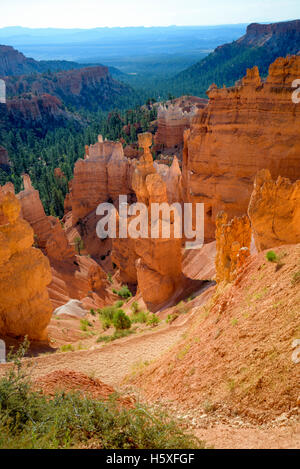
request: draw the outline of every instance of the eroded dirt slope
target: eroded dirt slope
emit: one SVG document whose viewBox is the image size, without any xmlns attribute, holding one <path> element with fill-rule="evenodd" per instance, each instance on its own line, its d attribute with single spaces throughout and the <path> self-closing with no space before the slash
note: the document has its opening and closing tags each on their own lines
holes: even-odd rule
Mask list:
<svg viewBox="0 0 300 469">
<path fill-rule="evenodd" d="M 143 391 L 145 397 L 152 400 L 159 399 L 167 399 L 180 404 L 181 408 L 202 408 L 220 409 L 226 406 L 228 411 L 242 416 L 250 421 L 261 423 L 272 419 L 299 406 L 300 392 L 300 365 L 292 362 L 292 342 L 300 337 L 300 245 L 279 247 L 276 251 L 280 263 L 267 262 L 265 252 L 251 258 L 242 274 L 232 286 L 220 287 L 210 302 L 200 308 L 187 335 L 166 354 L 133 379 L 133 384 Z"/>
</svg>

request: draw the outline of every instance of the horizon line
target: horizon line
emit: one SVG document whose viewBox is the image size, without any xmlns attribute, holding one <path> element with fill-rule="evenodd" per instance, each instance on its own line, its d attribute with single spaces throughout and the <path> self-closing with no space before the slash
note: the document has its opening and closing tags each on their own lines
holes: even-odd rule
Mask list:
<svg viewBox="0 0 300 469">
<path fill-rule="evenodd" d="M 138 28 L 143 28 L 147 29 L 154 28 L 161 28 L 184 27 L 190 28 L 195 27 L 207 27 L 230 26 L 246 25 L 255 24 L 269 24 L 289 22 L 295 21 L 299 21 L 300 17 L 295 19 L 290 19 L 278 21 L 257 21 L 247 22 L 227 23 L 205 24 L 186 24 L 182 25 L 178 24 L 162 25 L 153 25 L 149 26 L 143 25 L 133 26 L 129 25 L 123 26 L 106 26 L 84 27 L 75 27 L 77 26 L 69 27 L 58 27 L 52 26 L 42 27 L 36 26 L 36 27 L 16 25 L 0 26 L 0 30 L 3 29 L 16 28 L 34 30 L 72 30 L 87 31 L 101 29 L 122 29 L 131 28 L 129 29 Z"/>
</svg>

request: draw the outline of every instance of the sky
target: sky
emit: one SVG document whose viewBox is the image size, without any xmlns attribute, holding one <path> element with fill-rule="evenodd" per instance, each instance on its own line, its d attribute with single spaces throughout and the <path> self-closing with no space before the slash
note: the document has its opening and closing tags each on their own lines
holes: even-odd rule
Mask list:
<svg viewBox="0 0 300 469">
<path fill-rule="evenodd" d="M 124 26 L 157 26 L 180 25 L 206 25 L 229 24 L 259 22 L 274 22 L 300 18 L 300 0 L 165 0 L 0 0 L 0 27 L 11 26 L 22 26 L 34 28 L 54 27 L 59 28 L 84 28 Z"/>
</svg>

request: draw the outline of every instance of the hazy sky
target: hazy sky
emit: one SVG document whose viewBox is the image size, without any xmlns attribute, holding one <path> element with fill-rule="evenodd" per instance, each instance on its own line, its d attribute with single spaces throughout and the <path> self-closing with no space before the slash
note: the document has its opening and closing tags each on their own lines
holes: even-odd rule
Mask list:
<svg viewBox="0 0 300 469">
<path fill-rule="evenodd" d="M 9 26 L 45 27 L 86 28 L 109 26 L 134 26 L 195 25 L 205 25 L 262 22 L 280 21 L 300 18 L 300 0 L 180 0 L 0 0 L 0 27 Z"/>
</svg>

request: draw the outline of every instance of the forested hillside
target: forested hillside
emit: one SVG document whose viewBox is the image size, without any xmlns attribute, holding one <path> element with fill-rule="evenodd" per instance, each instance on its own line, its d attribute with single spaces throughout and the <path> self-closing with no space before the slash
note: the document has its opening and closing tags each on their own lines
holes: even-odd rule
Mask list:
<svg viewBox="0 0 300 469">
<path fill-rule="evenodd" d="M 64 198 L 68 190 L 68 182 L 72 177 L 74 164 L 78 158 L 84 157 L 84 146 L 93 143 L 97 140 L 97 135 L 102 134 L 104 138 L 115 140 L 121 139 L 124 144 L 136 142 L 137 138 L 137 132 L 148 130 L 151 121 L 155 120 L 156 114 L 155 106 L 145 106 L 126 111 L 116 111 L 105 113 L 101 111 L 96 112 L 86 112 L 84 120 L 62 120 L 58 126 L 50 122 L 45 126 L 32 122 L 25 126 L 12 120 L 5 110 L 5 105 L 0 105 L 0 145 L 7 149 L 11 163 L 11 171 L 5 171 L 0 168 L 0 186 L 9 181 L 13 181 L 17 192 L 22 188 L 22 173 L 29 173 L 35 188 L 39 190 L 41 198 L 47 214 L 63 216 L 63 210 Z M 55 178 L 54 171 L 58 166 L 66 176 L 63 178 Z"/>
<path fill-rule="evenodd" d="M 234 42 L 220 46 L 212 53 L 199 62 L 179 74 L 174 78 L 165 82 L 164 86 L 168 91 L 177 96 L 184 94 L 190 94 L 200 96 L 205 96 L 206 91 L 212 83 L 216 83 L 219 87 L 224 85 L 231 86 L 244 75 L 245 70 L 254 66 L 258 66 L 262 77 L 267 75 L 269 65 L 276 60 L 277 57 L 284 57 L 289 54 L 297 54 L 300 50 L 300 20 L 281 23 L 276 23 L 269 25 L 252 24 L 248 26 L 246 35 Z"/>
</svg>

